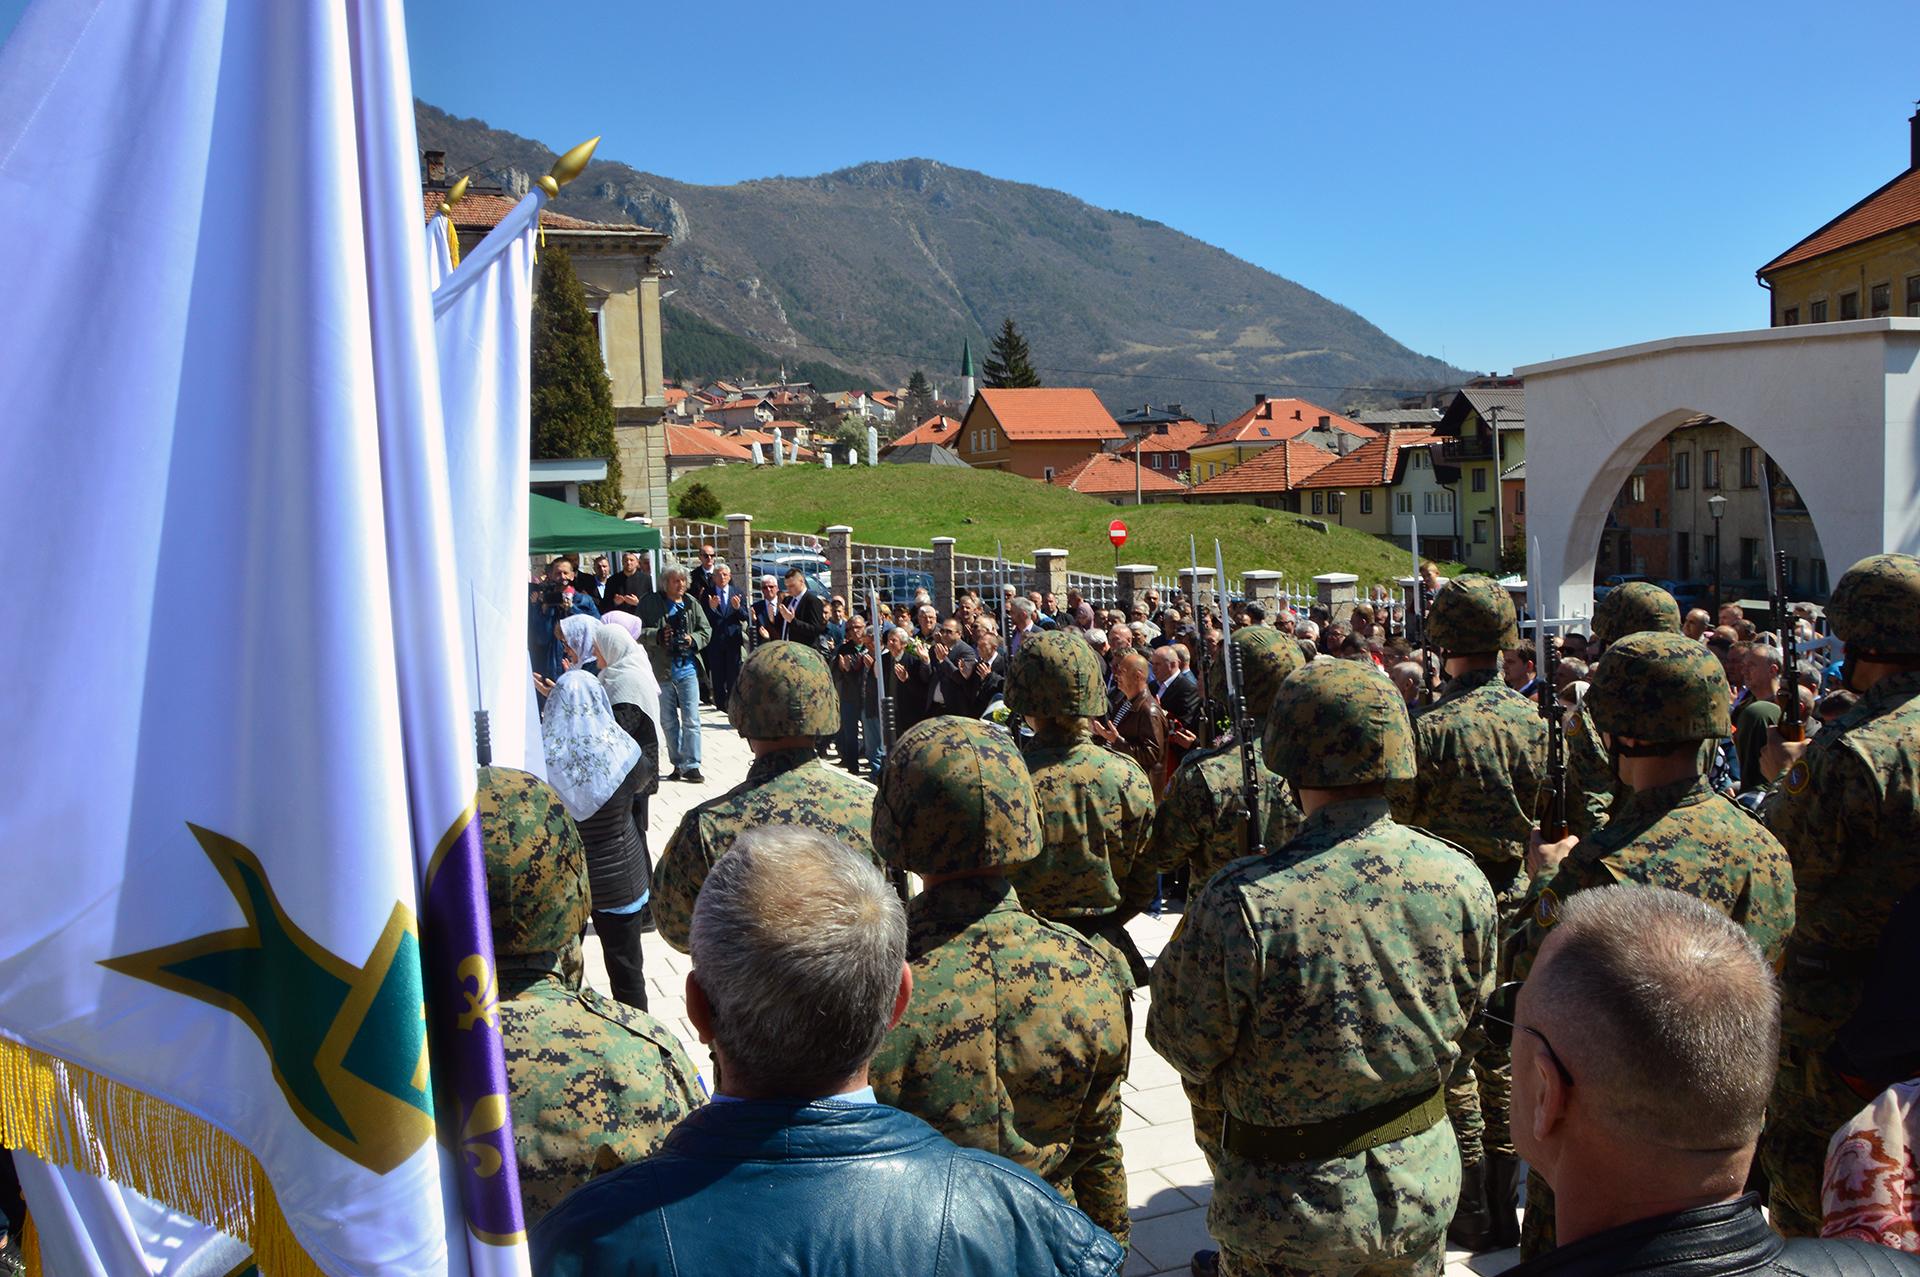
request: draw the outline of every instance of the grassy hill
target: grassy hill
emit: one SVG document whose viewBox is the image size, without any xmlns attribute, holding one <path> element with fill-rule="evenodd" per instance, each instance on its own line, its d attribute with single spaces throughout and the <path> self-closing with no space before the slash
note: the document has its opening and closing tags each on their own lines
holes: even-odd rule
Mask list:
<svg viewBox="0 0 1920 1277">
<path fill-rule="evenodd" d="M 1189 536 L 1198 537 L 1202 567 L 1213 566 L 1213 540 L 1220 539 L 1231 579 L 1250 569 L 1279 569 L 1287 582 L 1305 585 L 1314 574 L 1333 571 L 1355 572 L 1363 586 L 1405 575 L 1411 567 L 1406 551 L 1382 539 L 1335 525 L 1323 531 L 1296 515 L 1245 505 L 1152 505 L 1119 508 L 1090 497 L 999 472 L 951 467 L 894 465 L 825 468 L 810 466 L 727 466 L 699 471 L 672 485 L 675 499 L 692 481 L 706 484 L 720 499 L 725 511 L 751 513 L 757 530 L 823 533 L 827 525 L 849 524 L 859 542 L 926 547 L 934 536 L 954 536 L 959 553 L 992 555 L 998 539 L 1011 560 L 1030 562 L 1034 548 L 1066 548 L 1070 570 L 1110 574 L 1115 562 L 1106 527 L 1116 515 L 1130 528 L 1121 562 L 1154 564 L 1169 578 L 1189 563 Z"/>
</svg>

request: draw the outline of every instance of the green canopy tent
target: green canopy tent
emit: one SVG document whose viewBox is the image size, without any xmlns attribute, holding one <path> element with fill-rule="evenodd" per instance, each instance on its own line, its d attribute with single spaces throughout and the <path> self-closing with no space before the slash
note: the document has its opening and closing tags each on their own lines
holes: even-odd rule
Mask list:
<svg viewBox="0 0 1920 1277">
<path fill-rule="evenodd" d="M 529 496 L 530 514 L 530 552 L 550 554 L 584 551 L 634 551 L 646 553 L 658 550 L 662 543 L 660 531 L 646 524 L 618 519 L 532 492 Z"/>
</svg>

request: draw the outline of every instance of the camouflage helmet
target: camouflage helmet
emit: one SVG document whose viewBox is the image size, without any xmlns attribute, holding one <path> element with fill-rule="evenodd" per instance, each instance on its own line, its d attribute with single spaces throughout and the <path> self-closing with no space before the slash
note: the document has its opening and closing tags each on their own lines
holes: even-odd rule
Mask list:
<svg viewBox="0 0 1920 1277">
<path fill-rule="evenodd" d="M 1405 704 L 1396 688 L 1369 665 L 1351 660 L 1310 662 L 1283 681 L 1268 713 L 1262 745 L 1266 765 L 1297 788 L 1333 788 L 1379 781 L 1410 779 L 1416 773 L 1413 734 Z"/>
<path fill-rule="evenodd" d="M 1920 559 L 1905 554 L 1881 553 L 1859 561 L 1844 573 L 1832 591 L 1826 612 L 1834 635 L 1843 641 L 1850 651 L 1883 656 L 1920 656 Z"/>
<path fill-rule="evenodd" d="M 1608 592 L 1595 609 L 1592 624 L 1592 637 L 1602 645 L 1611 644 L 1631 634 L 1646 632 L 1677 634 L 1681 633 L 1681 617 L 1675 597 L 1662 587 L 1646 580 L 1624 583 Z"/>
<path fill-rule="evenodd" d="M 1725 737 L 1730 731 L 1730 687 L 1719 662 L 1704 644 L 1679 634 L 1659 632 L 1631 633 L 1609 646 L 1594 668 L 1585 702 L 1597 730 L 1613 735 L 1631 737 L 1654 744 L 1673 744 Z"/>
<path fill-rule="evenodd" d="M 1068 718 L 1100 715 L 1107 713 L 1106 676 L 1100 656 L 1083 637 L 1063 630 L 1036 634 L 1023 641 L 1010 667 L 1004 701 L 1013 712 L 1035 718 Z"/>
<path fill-rule="evenodd" d="M 477 798 L 493 944 L 496 956 L 562 952 L 578 940 L 588 919 L 590 903 L 588 873 L 583 839 L 555 790 L 528 772 L 499 767 L 481 768 Z"/>
<path fill-rule="evenodd" d="M 1236 628 L 1231 641 L 1237 657 L 1236 673 L 1242 681 L 1247 713 L 1259 721 L 1264 719 L 1279 688 L 1286 678 L 1305 663 L 1299 642 L 1268 625 Z M 1209 693 L 1218 703 L 1224 703 L 1226 692 L 1224 661 L 1214 659 L 1209 661 L 1208 676 Z"/>
<path fill-rule="evenodd" d="M 750 741 L 831 735 L 839 730 L 839 701 L 825 658 L 814 648 L 784 639 L 758 645 L 742 666 L 727 707 L 730 724 Z"/>
<path fill-rule="evenodd" d="M 1454 655 L 1477 655 L 1508 651 L 1520 646 L 1514 603 L 1509 592 L 1492 578 L 1482 575 L 1469 575 L 1453 579 L 1440 589 L 1431 602 L 1426 623 L 1429 640 L 1436 649 Z"/>
<path fill-rule="evenodd" d="M 1040 854 L 1042 835 L 1037 802 L 1025 763 L 1009 733 L 977 719 L 940 715 L 908 730 L 887 753 L 872 811 L 872 845 L 888 864 L 922 874 L 950 874 L 1024 863 Z"/>
</svg>

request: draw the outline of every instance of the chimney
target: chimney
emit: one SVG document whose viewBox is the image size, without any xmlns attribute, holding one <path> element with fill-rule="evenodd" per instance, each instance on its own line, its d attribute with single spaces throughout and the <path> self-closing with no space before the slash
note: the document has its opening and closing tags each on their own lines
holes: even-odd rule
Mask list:
<svg viewBox="0 0 1920 1277">
<path fill-rule="evenodd" d="M 1177 418 L 1183 416 L 1183 406 L 1178 403 L 1173 403 L 1165 406 L 1165 412 L 1169 415 Z"/>
<path fill-rule="evenodd" d="M 1294 420 L 1302 420 L 1302 413 L 1299 408 L 1295 408 L 1292 415 Z"/>
<path fill-rule="evenodd" d="M 1324 414 L 1319 416 L 1318 423 L 1318 427 L 1322 429 L 1326 429 L 1330 427 L 1330 417 Z"/>
<path fill-rule="evenodd" d="M 1920 108 L 1910 118 L 1910 168 L 1920 168 Z"/>
<path fill-rule="evenodd" d="M 1254 401 L 1256 407 L 1263 405 L 1267 402 L 1268 396 L 1264 393 L 1256 393 Z"/>
<path fill-rule="evenodd" d="M 425 183 L 430 186 L 441 186 L 445 184 L 446 168 L 444 151 L 436 150 L 428 150 L 423 153 L 423 160 L 425 172 Z"/>
</svg>

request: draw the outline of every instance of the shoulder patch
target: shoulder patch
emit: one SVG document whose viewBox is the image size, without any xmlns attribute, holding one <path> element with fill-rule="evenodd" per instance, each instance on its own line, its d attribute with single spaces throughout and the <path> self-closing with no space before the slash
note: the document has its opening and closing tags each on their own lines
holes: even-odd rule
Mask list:
<svg viewBox="0 0 1920 1277">
<path fill-rule="evenodd" d="M 1565 718 L 1563 734 L 1566 738 L 1577 739 L 1584 734 L 1584 716 L 1577 714 Z"/>
<path fill-rule="evenodd" d="M 1806 790 L 1810 782 L 1810 767 L 1806 759 L 1802 757 L 1794 762 L 1784 775 L 1783 787 L 1787 793 L 1797 796 Z"/>
<path fill-rule="evenodd" d="M 1555 892 L 1550 888 L 1543 888 L 1534 906 L 1533 915 L 1535 924 L 1543 929 L 1548 929 L 1557 923 L 1561 914 L 1561 903 Z"/>
</svg>

